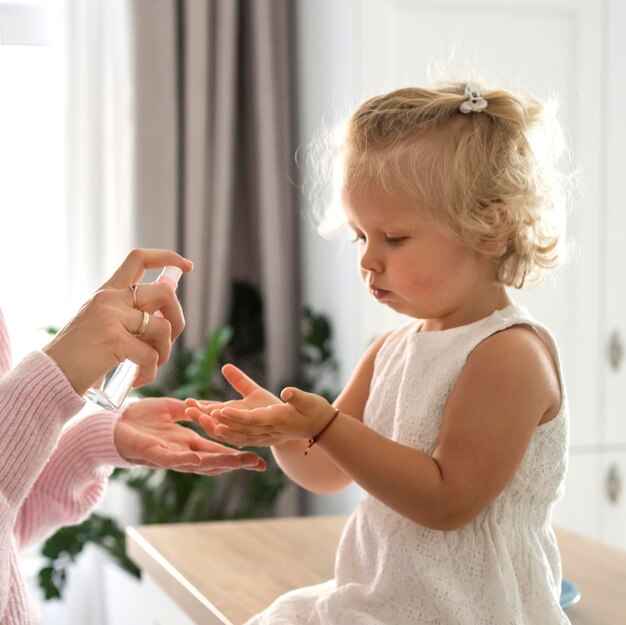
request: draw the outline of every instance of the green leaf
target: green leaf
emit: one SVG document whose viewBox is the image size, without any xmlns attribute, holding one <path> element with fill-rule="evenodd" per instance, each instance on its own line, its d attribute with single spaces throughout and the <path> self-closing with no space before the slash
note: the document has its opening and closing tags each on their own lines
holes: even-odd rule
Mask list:
<svg viewBox="0 0 626 625">
<path fill-rule="evenodd" d="M 62 598 L 62 593 L 66 580 L 66 573 L 64 569 L 60 571 L 56 570 L 53 566 L 44 566 L 38 573 L 38 580 L 40 588 L 44 591 L 44 596 L 46 600 Z"/>
<path fill-rule="evenodd" d="M 200 396 L 205 398 L 214 396 L 214 386 L 213 381 L 217 373 L 219 365 L 219 358 L 224 348 L 232 338 L 233 333 L 231 328 L 227 326 L 214 331 L 209 338 L 204 348 L 194 352 L 190 363 L 186 370 L 187 378 L 190 384 L 195 386 L 195 390 Z"/>
</svg>

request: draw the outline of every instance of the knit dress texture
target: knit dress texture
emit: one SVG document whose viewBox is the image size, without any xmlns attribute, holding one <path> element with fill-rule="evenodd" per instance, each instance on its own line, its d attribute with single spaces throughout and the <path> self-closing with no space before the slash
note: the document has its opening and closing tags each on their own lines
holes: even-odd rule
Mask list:
<svg viewBox="0 0 626 625">
<path fill-rule="evenodd" d="M 472 324 L 435 332 L 418 332 L 415 322 L 390 334 L 377 354 L 363 422 L 384 436 L 432 455 L 436 447 L 444 407 L 470 353 L 482 341 L 497 332 L 518 324 L 531 325 L 549 348 L 558 367 L 563 399 L 557 416 L 536 428 L 522 461 L 510 483 L 487 509 L 459 530 L 447 531 L 430 530 L 402 516 L 367 494 L 349 518 L 337 549 L 334 580 L 286 593 L 262 613 L 251 618 L 246 625 L 564 625 L 570 624 L 559 604 L 561 576 L 560 558 L 551 524 L 553 505 L 562 493 L 568 445 L 568 408 L 558 351 L 552 336 L 521 307 L 512 305 Z"/>
<path fill-rule="evenodd" d="M 26 590 L 20 573 L 18 554 L 20 550 L 43 539 L 59 527 L 80 522 L 98 502 L 104 492 L 107 480 L 114 466 L 130 466 L 119 454 L 114 443 L 115 413 L 97 413 L 69 421 L 84 405 L 84 400 L 78 396 L 62 372 L 51 358 L 41 352 L 31 353 L 11 371 L 10 345 L 3 316 L 0 311 L 0 625 L 35 625 L 39 620 L 36 605 Z"/>
</svg>

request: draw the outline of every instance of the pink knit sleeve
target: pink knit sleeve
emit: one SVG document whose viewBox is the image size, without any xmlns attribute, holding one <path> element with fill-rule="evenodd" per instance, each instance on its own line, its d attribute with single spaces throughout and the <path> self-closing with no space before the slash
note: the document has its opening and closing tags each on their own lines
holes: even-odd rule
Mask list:
<svg viewBox="0 0 626 625">
<path fill-rule="evenodd" d="M 22 507 L 15 528 L 15 535 L 18 546 L 23 547 L 44 538 L 59 526 L 75 524 L 83 520 L 98 502 L 104 493 L 107 480 L 114 467 L 133 466 L 117 453 L 113 433 L 118 414 L 104 412 L 80 417 L 65 428 L 51 457 Z"/>
<path fill-rule="evenodd" d="M 39 351 L 26 357 L 15 369 L 0 379 L 0 531 L 4 532 L 12 529 L 16 514 L 52 452 L 64 423 L 81 408 L 84 402 L 75 392 L 61 371 L 49 357 Z"/>
<path fill-rule="evenodd" d="M 30 354 L 12 372 L 10 346 L 3 317 L 0 310 L 0 623 L 34 622 L 34 614 L 20 578 L 16 548 L 38 539 L 59 525 L 77 521 L 88 512 L 102 493 L 112 465 L 129 466 L 118 454 L 114 445 L 113 430 L 117 414 L 96 414 L 76 419 L 63 430 L 65 423 L 83 407 L 85 401 L 78 396 L 63 373 L 52 359 L 40 351 Z"/>
<path fill-rule="evenodd" d="M 119 455 L 114 445 L 113 432 L 116 414 L 104 413 L 90 415 L 71 423 L 63 430 L 67 420 L 79 412 L 85 402 L 78 396 L 65 376 L 52 359 L 42 352 L 35 352 L 27 356 L 16 368 L 9 372 L 11 362 L 10 345 L 3 316 L 0 310 L 0 552 L 15 538 L 21 547 L 36 540 L 60 525 L 74 522 L 83 517 L 101 496 L 112 465 L 129 466 Z"/>
</svg>

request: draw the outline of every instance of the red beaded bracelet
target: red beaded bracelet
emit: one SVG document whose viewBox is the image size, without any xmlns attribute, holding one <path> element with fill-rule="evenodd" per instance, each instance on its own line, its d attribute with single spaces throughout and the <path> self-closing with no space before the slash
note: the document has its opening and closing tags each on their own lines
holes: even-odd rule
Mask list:
<svg viewBox="0 0 626 625">
<path fill-rule="evenodd" d="M 339 414 L 339 410 L 337 408 L 334 413 L 330 419 L 327 423 L 317 435 L 309 439 L 308 444 L 304 452 L 304 455 L 307 455 L 311 447 L 318 442 L 319 439 L 322 435 L 330 426 L 332 424 Z"/>
</svg>

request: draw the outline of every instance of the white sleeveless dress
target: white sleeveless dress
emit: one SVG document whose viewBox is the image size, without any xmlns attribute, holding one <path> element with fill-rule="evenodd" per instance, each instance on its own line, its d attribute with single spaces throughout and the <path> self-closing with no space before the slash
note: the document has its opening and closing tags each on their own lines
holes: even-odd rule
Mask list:
<svg viewBox="0 0 626 625">
<path fill-rule="evenodd" d="M 471 351 L 488 336 L 513 325 L 522 324 L 533 326 L 552 352 L 559 371 L 563 400 L 556 418 L 537 427 L 525 455 L 511 482 L 488 508 L 463 528 L 447 532 L 428 529 L 403 517 L 369 495 L 356 507 L 343 532 L 336 557 L 335 578 L 325 583 L 292 591 L 277 599 L 266 611 L 250 619 L 245 625 L 568 625 L 569 621 L 559 606 L 561 575 L 560 559 L 551 525 L 552 509 L 563 489 L 568 443 L 567 402 L 558 351 L 551 334 L 534 320 L 524 308 L 513 305 L 469 325 L 436 332 L 417 333 L 415 322 L 390 334 L 377 355 L 364 422 L 382 435 L 430 454 L 435 449 L 445 403 Z"/>
</svg>

